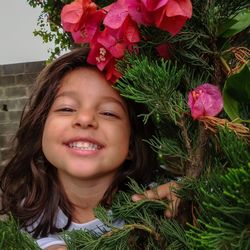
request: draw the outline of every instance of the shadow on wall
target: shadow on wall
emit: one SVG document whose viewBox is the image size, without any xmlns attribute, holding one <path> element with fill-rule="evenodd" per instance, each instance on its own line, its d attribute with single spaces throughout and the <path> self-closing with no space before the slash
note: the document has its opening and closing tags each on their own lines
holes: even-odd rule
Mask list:
<svg viewBox="0 0 250 250">
<path fill-rule="evenodd" d="M 22 110 L 30 94 L 35 78 L 45 65 L 45 61 L 40 61 L 36 62 L 32 62 L 12 64 L 0 65 L 0 172 L 7 161 L 11 153 L 11 141 L 19 125 L 20 115 L 21 117 Z"/>
</svg>

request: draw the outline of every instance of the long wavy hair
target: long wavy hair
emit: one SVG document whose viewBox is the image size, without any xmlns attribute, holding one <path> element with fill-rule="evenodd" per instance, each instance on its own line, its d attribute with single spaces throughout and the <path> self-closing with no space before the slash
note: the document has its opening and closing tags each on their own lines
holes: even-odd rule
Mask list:
<svg viewBox="0 0 250 250">
<path fill-rule="evenodd" d="M 2 190 L 2 205 L 1 214 L 11 214 L 19 222 L 19 226 L 27 230 L 33 225 L 31 232 L 34 237 L 42 237 L 67 229 L 71 223 L 72 219 L 71 213 L 72 206 L 65 193 L 57 175 L 57 170 L 45 157 L 42 151 L 42 137 L 45 122 L 56 95 L 60 86 L 61 79 L 69 72 L 80 67 L 90 67 L 86 61 L 88 50 L 80 48 L 66 54 L 57 59 L 42 70 L 38 77 L 34 87 L 34 91 L 25 107 L 21 118 L 20 125 L 15 137 L 15 146 L 13 146 L 13 155 L 3 172 L 0 181 L 0 186 Z M 106 206 L 112 198 L 113 193 L 117 190 L 127 190 L 128 176 L 141 184 L 147 182 L 152 174 L 153 169 L 157 168 L 157 162 L 155 154 L 143 140 L 151 137 L 153 125 L 149 122 L 145 125 L 138 117 L 138 113 L 146 113 L 145 107 L 130 100 L 126 100 L 129 116 L 131 128 L 130 151 L 132 152 L 130 160 L 126 160 L 118 170 L 116 176 L 100 203 Z M 68 224 L 63 228 L 57 228 L 55 224 L 58 208 L 59 206 L 68 218 Z"/>
</svg>

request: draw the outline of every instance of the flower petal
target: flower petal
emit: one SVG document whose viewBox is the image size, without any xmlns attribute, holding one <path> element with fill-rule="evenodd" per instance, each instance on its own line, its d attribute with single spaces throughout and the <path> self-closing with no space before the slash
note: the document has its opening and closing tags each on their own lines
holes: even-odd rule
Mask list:
<svg viewBox="0 0 250 250">
<path fill-rule="evenodd" d="M 113 4 L 112 5 L 103 22 L 104 25 L 108 27 L 113 29 L 117 29 L 121 27 L 125 20 L 128 15 L 128 11 L 127 6 L 122 2 L 124 1 L 118 1 Z"/>
<path fill-rule="evenodd" d="M 206 83 L 199 86 L 194 90 L 190 92 L 189 91 L 188 100 L 188 104 L 190 108 L 192 117 L 195 119 L 198 119 L 203 116 L 214 116 L 218 115 L 221 111 L 223 107 L 223 101 L 221 93 L 218 87 L 214 85 L 207 83 Z"/>
<path fill-rule="evenodd" d="M 68 4 L 64 6 L 61 13 L 61 17 L 62 25 L 65 31 L 71 32 L 76 31 L 79 29 L 79 23 L 81 18 L 83 14 L 83 10 L 80 2 L 73 2 L 70 4 Z"/>
</svg>

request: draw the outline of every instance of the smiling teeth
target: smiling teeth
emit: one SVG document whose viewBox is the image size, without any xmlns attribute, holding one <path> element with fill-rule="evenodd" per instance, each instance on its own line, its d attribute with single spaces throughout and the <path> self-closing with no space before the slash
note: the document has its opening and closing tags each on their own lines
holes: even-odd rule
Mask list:
<svg viewBox="0 0 250 250">
<path fill-rule="evenodd" d="M 101 148 L 99 145 L 88 142 L 72 142 L 74 143 L 70 143 L 69 146 L 70 148 L 74 148 L 82 150 L 97 150 Z"/>
</svg>

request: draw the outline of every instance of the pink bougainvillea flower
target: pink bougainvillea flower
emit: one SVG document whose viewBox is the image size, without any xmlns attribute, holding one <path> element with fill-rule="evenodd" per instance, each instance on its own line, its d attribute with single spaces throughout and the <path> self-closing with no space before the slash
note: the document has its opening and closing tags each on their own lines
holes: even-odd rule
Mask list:
<svg viewBox="0 0 250 250">
<path fill-rule="evenodd" d="M 116 65 L 116 61 L 115 58 L 113 58 L 106 67 L 106 73 L 105 75 L 107 80 L 111 82 L 111 83 L 115 83 L 122 75 L 118 70 L 117 72 L 115 65 Z"/>
<path fill-rule="evenodd" d="M 137 25 L 131 18 L 128 11 L 128 5 L 127 0 L 119 0 L 113 4 L 112 5 L 109 10 L 105 18 L 104 19 L 103 24 L 113 30 L 120 30 L 117 32 L 122 33 L 126 33 L 125 37 L 126 36 L 127 36 L 129 41 L 134 42 L 136 42 L 133 40 L 139 41 L 139 32 L 137 26 Z"/>
<path fill-rule="evenodd" d="M 109 52 L 109 51 L 104 48 L 101 44 L 97 43 L 95 43 L 92 47 L 88 55 L 87 62 L 93 65 L 96 65 L 99 70 L 104 72 L 105 74 L 106 79 L 112 83 L 115 83 L 117 79 L 121 77 L 121 74 L 115 69 L 116 60 Z"/>
<path fill-rule="evenodd" d="M 128 44 L 134 44 L 139 42 L 140 40 L 140 35 L 137 24 L 132 20 L 130 16 L 128 16 L 123 24 L 123 25 L 119 31 L 119 37 L 123 37 L 124 41 Z"/>
<path fill-rule="evenodd" d="M 156 26 L 161 29 L 167 31 L 173 35 L 176 35 L 182 28 L 186 22 L 188 18 L 191 18 L 192 14 L 192 5 L 190 0 L 168 0 L 167 4 L 160 8 L 154 12 L 155 22 Z"/>
<path fill-rule="evenodd" d="M 113 57 L 110 53 L 103 45 L 96 42 L 97 43 L 92 44 L 90 50 L 89 54 L 88 55 L 87 62 L 93 65 L 96 65 L 100 71 L 103 71 L 107 64 L 111 61 Z"/>
<path fill-rule="evenodd" d="M 105 12 L 102 10 L 97 10 L 97 11 L 90 14 L 87 21 L 86 20 L 85 26 L 82 26 L 79 30 L 75 32 L 71 32 L 73 38 L 75 43 L 80 43 L 78 44 L 85 43 L 93 43 L 96 39 L 100 33 L 100 27 L 103 20 L 105 16 Z"/>
<path fill-rule="evenodd" d="M 105 18 L 104 19 L 103 24 L 108 27 L 112 29 L 119 29 L 123 24 L 128 15 L 128 8 L 126 4 L 125 5 L 125 0 L 118 0 L 110 6 L 109 10 Z"/>
<path fill-rule="evenodd" d="M 97 39 L 98 43 L 102 44 L 106 50 L 107 49 L 114 57 L 119 58 L 123 57 L 125 52 L 126 46 L 126 45 L 122 40 L 118 39 L 114 36 L 115 34 L 116 33 L 112 30 L 106 27 L 104 30 Z"/>
<path fill-rule="evenodd" d="M 221 93 L 218 87 L 214 85 L 208 83 L 204 83 L 195 89 L 190 92 L 189 91 L 188 100 L 188 104 L 190 108 L 192 117 L 195 119 L 198 119 L 204 116 L 215 116 L 220 113 L 223 107 L 223 101 Z"/>
<path fill-rule="evenodd" d="M 71 32 L 72 37 L 75 43 L 78 44 L 85 43 L 87 39 L 86 38 L 86 33 L 83 31 L 79 30 L 75 32 Z"/>
<path fill-rule="evenodd" d="M 79 25 L 83 12 L 82 6 L 80 1 L 76 1 L 69 4 L 65 5 L 62 10 L 61 15 L 61 20 L 64 30 L 70 32 L 75 31 L 79 29 Z"/>
<path fill-rule="evenodd" d="M 166 5 L 169 0 L 141 0 L 147 9 L 147 10 L 152 11 L 156 10 Z"/>
<path fill-rule="evenodd" d="M 64 6 L 61 12 L 61 19 L 62 25 L 65 31 L 71 32 L 75 32 L 79 30 L 83 24 L 84 26 L 86 22 L 86 21 L 91 13 L 95 12 L 97 8 L 96 4 L 94 3 L 90 0 L 75 0 L 75 1 L 71 3 Z"/>
<path fill-rule="evenodd" d="M 164 43 L 159 45 L 156 47 L 157 53 L 158 51 L 159 56 L 167 60 L 170 59 L 170 50 L 169 52 L 170 45 L 166 43 Z"/>
<path fill-rule="evenodd" d="M 151 12 L 149 12 L 141 0 L 125 0 L 128 10 L 128 12 L 133 21 L 134 21 L 138 24 L 148 25 L 152 25 L 154 20 Z"/>
<path fill-rule="evenodd" d="M 126 49 L 132 45 L 137 44 L 140 40 L 139 31 L 137 25 L 130 17 L 131 16 L 127 16 L 123 23 L 119 28 L 115 29 L 111 29 L 111 28 L 106 26 L 104 30 L 97 39 L 98 43 L 102 44 L 115 58 L 119 58 L 123 57 Z"/>
</svg>

